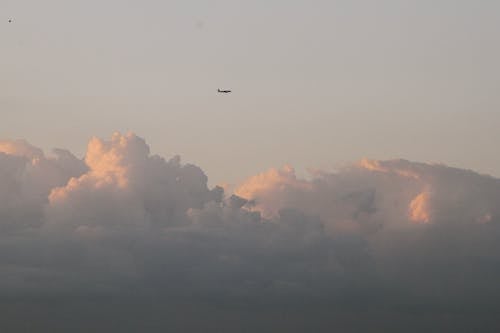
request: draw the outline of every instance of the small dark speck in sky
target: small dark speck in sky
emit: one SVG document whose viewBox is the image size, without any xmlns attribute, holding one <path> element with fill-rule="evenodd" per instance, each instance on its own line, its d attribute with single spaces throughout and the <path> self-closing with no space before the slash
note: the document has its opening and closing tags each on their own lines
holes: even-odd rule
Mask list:
<svg viewBox="0 0 500 333">
<path fill-rule="evenodd" d="M 205 24 L 205 22 L 201 20 L 197 20 L 195 26 L 196 24 L 196 28 L 201 30 L 202 29 L 204 28 Z"/>
</svg>

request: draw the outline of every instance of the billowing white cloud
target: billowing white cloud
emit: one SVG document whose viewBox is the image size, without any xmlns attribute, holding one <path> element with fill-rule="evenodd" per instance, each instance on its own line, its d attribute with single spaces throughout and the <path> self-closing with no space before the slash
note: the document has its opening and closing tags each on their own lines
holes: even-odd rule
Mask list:
<svg viewBox="0 0 500 333">
<path fill-rule="evenodd" d="M 281 295 L 323 298 L 330 302 L 352 296 L 360 302 L 385 292 L 405 300 L 422 299 L 436 301 L 438 297 L 464 302 L 481 303 L 487 295 L 500 296 L 495 286 L 500 274 L 497 264 L 500 260 L 500 180 L 471 171 L 401 160 L 385 161 L 364 160 L 336 172 L 316 171 L 307 179 L 299 179 L 292 168 L 273 169 L 249 179 L 236 188 L 234 195 L 218 187 L 209 190 L 204 172 L 194 165 L 182 164 L 178 156 L 167 160 L 152 154 L 144 140 L 131 133 L 123 135 L 115 132 L 110 140 L 92 138 L 83 161 L 64 150 L 56 150 L 54 156 L 46 157 L 42 151 L 24 142 L 0 142 L 0 268 L 6 277 L 0 283 L 0 290 L 32 291 L 119 292 L 132 288 L 141 292 L 153 289 L 158 293 L 215 293 L 220 296 L 258 297 L 277 297 Z"/>
<path fill-rule="evenodd" d="M 500 196 L 500 180 L 468 171 L 445 166 L 410 162 L 405 160 L 379 161 L 363 160 L 359 163 L 345 168 L 337 172 L 316 171 L 310 180 L 299 180 L 295 175 L 293 169 L 286 167 L 281 170 L 271 169 L 267 172 L 243 182 L 234 192 L 240 196 L 255 203 L 253 209 L 260 211 L 266 216 L 275 215 L 281 208 L 293 208 L 312 215 L 319 215 L 323 222 L 334 229 L 359 230 L 368 224 L 377 224 L 386 228 L 404 228 L 411 227 L 411 223 L 465 223 L 490 222 L 498 218 L 500 211 L 497 203 Z"/>
<path fill-rule="evenodd" d="M 28 226 L 39 226 L 42 221 L 42 206 L 48 202 L 48 195 L 54 187 L 64 185 L 71 177 L 80 175 L 86 171 L 86 165 L 66 150 L 54 149 L 54 156 L 46 157 L 41 149 L 34 147 L 22 140 L 17 141 L 0 141 L 0 227 L 8 230 L 22 228 Z"/>
</svg>

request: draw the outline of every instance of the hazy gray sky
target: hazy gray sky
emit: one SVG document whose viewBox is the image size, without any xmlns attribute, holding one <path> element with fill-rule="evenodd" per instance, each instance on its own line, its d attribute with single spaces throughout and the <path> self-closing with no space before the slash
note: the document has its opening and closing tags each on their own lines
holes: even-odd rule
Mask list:
<svg viewBox="0 0 500 333">
<path fill-rule="evenodd" d="M 23 138 L 47 150 L 60 145 L 82 155 L 90 136 L 109 137 L 113 131 L 133 131 L 147 140 L 154 152 L 166 156 L 180 154 L 184 161 L 196 163 L 208 174 L 211 183 L 236 182 L 268 167 L 289 163 L 301 170 L 311 166 L 329 168 L 364 157 L 383 159 L 398 157 L 429 162 L 441 162 L 499 176 L 500 107 L 500 1 L 391 1 L 387 0 L 373 1 L 126 1 L 0 0 L 0 139 Z M 233 88 L 233 94 L 221 96 L 216 93 L 217 88 Z"/>
</svg>

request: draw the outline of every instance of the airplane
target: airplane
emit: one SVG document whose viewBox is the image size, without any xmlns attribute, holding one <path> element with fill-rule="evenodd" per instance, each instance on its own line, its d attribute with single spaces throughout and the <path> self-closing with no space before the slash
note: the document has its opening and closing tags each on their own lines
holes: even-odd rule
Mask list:
<svg viewBox="0 0 500 333">
<path fill-rule="evenodd" d="M 218 89 L 218 93 L 230 93 L 233 91 L 229 90 L 222 90 Z"/>
</svg>

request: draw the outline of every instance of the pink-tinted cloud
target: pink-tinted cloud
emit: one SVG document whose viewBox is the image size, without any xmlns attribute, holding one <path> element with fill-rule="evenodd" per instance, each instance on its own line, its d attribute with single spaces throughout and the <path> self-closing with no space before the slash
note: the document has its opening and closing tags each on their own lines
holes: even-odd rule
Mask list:
<svg viewBox="0 0 500 333">
<path fill-rule="evenodd" d="M 415 296 L 434 301 L 437 289 L 449 299 L 461 297 L 474 302 L 496 292 L 496 279 L 483 280 L 488 276 L 500 277 L 494 266 L 500 252 L 500 184 L 498 179 L 465 170 L 402 160 L 382 161 L 362 161 L 334 172 L 316 171 L 307 179 L 298 178 L 291 166 L 270 170 L 252 177 L 236 188 L 235 194 L 225 193 L 221 187 L 208 188 L 206 176 L 198 166 L 182 163 L 177 155 L 168 160 L 151 153 L 145 141 L 134 134 L 115 133 L 109 140 L 94 138 L 89 143 L 85 157 L 82 161 L 65 150 L 57 150 L 50 156 L 24 142 L 3 142 L 0 157 L 0 228 L 0 268 L 10 276 L 0 282 L 0 290 L 72 292 L 76 290 L 116 292 L 134 286 L 135 290 L 176 293 L 208 292 L 223 295 L 274 297 L 281 295 L 308 297 L 319 295 L 333 302 L 344 293 L 370 290 L 360 296 L 361 303 L 385 289 L 410 301 Z M 481 281 L 482 290 L 472 293 L 472 286 Z"/>
</svg>

